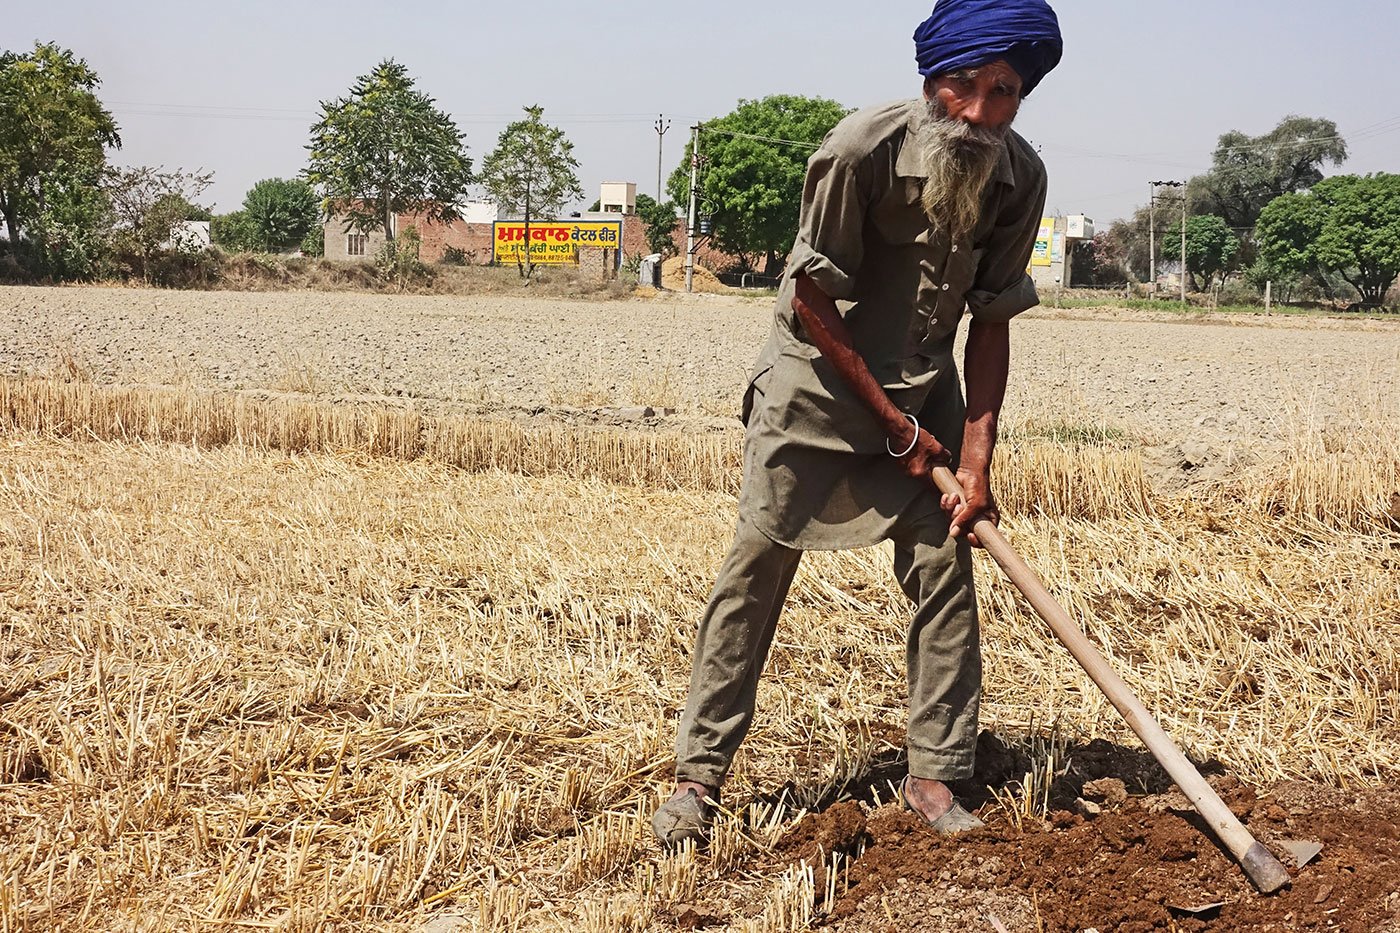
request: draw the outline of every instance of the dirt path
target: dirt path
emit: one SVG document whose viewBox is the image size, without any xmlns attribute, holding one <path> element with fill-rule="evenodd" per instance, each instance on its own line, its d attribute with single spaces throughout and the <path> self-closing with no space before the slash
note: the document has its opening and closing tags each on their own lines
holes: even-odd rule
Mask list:
<svg viewBox="0 0 1400 933">
<path fill-rule="evenodd" d="M 178 292 L 128 289 L 0 287 L 0 313 L 7 334 L 0 343 L 0 373 L 72 368 L 103 382 L 132 381 L 224 388 L 412 398 L 428 409 L 445 406 L 576 420 L 639 420 L 638 406 L 677 410 L 666 422 L 679 428 L 732 425 L 745 375 L 767 332 L 771 302 L 728 296 L 666 296 L 658 299 L 600 303 L 495 296 L 453 297 L 317 293 Z M 1336 424 L 1400 414 L 1400 323 L 1284 318 L 1193 319 L 1131 312 L 1074 312 L 1037 309 L 1016 322 L 1006 420 L 1108 424 L 1169 454 L 1228 461 L 1242 446 L 1283 444 L 1310 424 Z"/>
</svg>

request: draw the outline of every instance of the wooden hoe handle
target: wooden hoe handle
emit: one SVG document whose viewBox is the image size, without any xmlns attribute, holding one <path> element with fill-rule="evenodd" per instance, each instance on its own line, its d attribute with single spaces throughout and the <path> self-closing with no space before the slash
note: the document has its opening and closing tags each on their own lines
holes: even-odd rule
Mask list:
<svg viewBox="0 0 1400 933">
<path fill-rule="evenodd" d="M 1286 869 L 1238 820 L 1098 650 L 1048 591 L 1039 577 L 1014 550 L 992 521 L 983 517 L 971 527 L 978 540 L 1132 728 L 1207 823 L 1214 834 L 1236 858 L 1257 890 L 1265 894 L 1272 894 L 1291 882 Z M 952 471 L 942 466 L 933 469 L 933 480 L 942 492 L 963 498 L 963 492 Z"/>
</svg>

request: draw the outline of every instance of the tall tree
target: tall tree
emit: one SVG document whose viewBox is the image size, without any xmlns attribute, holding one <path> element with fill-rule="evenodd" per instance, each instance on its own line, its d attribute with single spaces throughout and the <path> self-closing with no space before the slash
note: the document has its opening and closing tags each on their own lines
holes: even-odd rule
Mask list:
<svg viewBox="0 0 1400 933">
<path fill-rule="evenodd" d="M 1308 193 L 1283 196 L 1270 203 L 1260 215 L 1257 228 L 1262 259 L 1283 272 L 1305 272 L 1314 267 L 1338 273 L 1359 292 L 1362 306 L 1379 307 L 1400 273 L 1400 175 L 1378 173 L 1364 176 L 1336 176 L 1317 182 Z"/>
<path fill-rule="evenodd" d="M 321 104 L 321 119 L 311 128 L 310 156 L 305 178 L 323 192 L 328 212 L 347 216 L 349 225 L 364 231 L 379 229 L 392 241 L 394 215 L 411 211 L 445 223 L 458 218 L 455 205 L 462 200 L 472 180 L 471 161 L 462 142 L 462 136 L 452 119 L 435 107 L 433 99 L 417 90 L 405 67 L 389 58 L 358 79 L 347 97 Z"/>
<path fill-rule="evenodd" d="M 1196 215 L 1188 218 L 1186 226 L 1186 248 L 1187 268 L 1193 279 L 1198 273 L 1208 288 L 1218 276 L 1222 280 L 1235 269 L 1239 257 L 1241 242 L 1221 217 L 1214 215 Z M 1181 252 L 1181 223 L 1178 219 L 1167 231 L 1161 250 L 1162 258 L 1179 260 Z"/>
<path fill-rule="evenodd" d="M 1347 147 L 1334 122 L 1323 118 L 1287 116 L 1269 133 L 1254 137 L 1238 131 L 1231 131 L 1219 137 L 1210 171 L 1189 180 L 1188 191 L 1192 214 L 1215 214 L 1223 218 L 1227 226 L 1240 230 L 1252 228 L 1264 207 L 1273 199 L 1309 189 L 1323 178 L 1322 169 L 1328 165 L 1339 166 L 1347 159 Z"/>
<path fill-rule="evenodd" d="M 795 239 L 807 159 L 847 111 L 835 100 L 776 94 L 760 100 L 742 100 L 732 113 L 705 123 L 701 135 L 701 174 L 699 194 L 702 212 L 712 214 L 713 238 L 718 246 L 741 257 L 751 268 L 758 257 L 765 259 L 764 274 L 775 274 L 786 258 Z M 691 144 L 687 144 L 681 164 L 669 179 L 668 192 L 676 204 L 689 204 Z"/>
<path fill-rule="evenodd" d="M 56 186 L 91 185 L 92 174 L 105 164 L 105 147 L 120 147 L 119 128 L 93 92 L 101 81 L 84 60 L 52 43 L 37 43 L 32 53 L 0 52 L 0 204 L 11 243 L 17 244 L 28 220 L 43 214 L 48 207 L 50 189 Z"/>
<path fill-rule="evenodd" d="M 503 209 L 524 218 L 526 237 L 522 272 L 527 278 L 533 273 L 529 252 L 530 223 L 534 216 L 560 213 L 567 202 L 581 198 L 583 194 L 576 172 L 579 164 L 573 155 L 573 145 L 561 130 L 543 122 L 543 107 L 534 105 L 525 107 L 526 118 L 509 124 L 501 133 L 496 147 L 484 160 L 480 182 Z"/>
<path fill-rule="evenodd" d="M 243 205 L 243 212 L 255 233 L 255 241 L 259 249 L 269 252 L 278 252 L 297 248 L 318 222 L 321 215 L 321 201 L 308 183 L 298 179 L 269 178 L 258 182 L 246 193 Z"/>
</svg>

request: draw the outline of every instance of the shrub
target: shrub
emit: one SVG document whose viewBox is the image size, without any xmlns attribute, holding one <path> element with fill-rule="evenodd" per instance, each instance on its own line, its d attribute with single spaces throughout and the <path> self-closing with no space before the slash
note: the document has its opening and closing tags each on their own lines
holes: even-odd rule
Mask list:
<svg viewBox="0 0 1400 933">
<path fill-rule="evenodd" d="M 420 261 L 421 238 L 415 227 L 410 226 L 392 241 L 387 241 L 376 253 L 374 260 L 376 270 L 381 281 L 394 287 L 401 292 L 413 284 L 431 281 L 432 275 L 428 267 Z"/>
<path fill-rule="evenodd" d="M 310 257 L 324 257 L 324 227 L 318 224 L 312 227 L 301 241 L 300 250 L 303 255 Z"/>
</svg>

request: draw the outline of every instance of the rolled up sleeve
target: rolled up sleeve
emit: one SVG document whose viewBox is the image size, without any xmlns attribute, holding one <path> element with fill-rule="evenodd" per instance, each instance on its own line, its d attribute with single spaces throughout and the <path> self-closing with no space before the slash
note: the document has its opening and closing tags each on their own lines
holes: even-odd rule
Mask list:
<svg viewBox="0 0 1400 933">
<path fill-rule="evenodd" d="M 861 265 L 864 248 L 862 234 L 869 197 L 870 182 L 867 166 L 856 166 L 823 147 L 809 159 L 802 198 L 798 231 L 788 263 L 789 274 L 806 273 L 831 299 L 852 300 L 856 289 L 856 274 Z"/>
<path fill-rule="evenodd" d="M 1024 197 L 1013 197 L 999 218 L 978 267 L 972 288 L 965 294 L 968 310 L 974 320 L 986 323 L 1004 323 L 1039 303 L 1038 295 L 1030 276 L 1026 271 L 1038 232 L 1046 198 L 1046 177 L 1041 173 L 1033 190 Z"/>
</svg>

